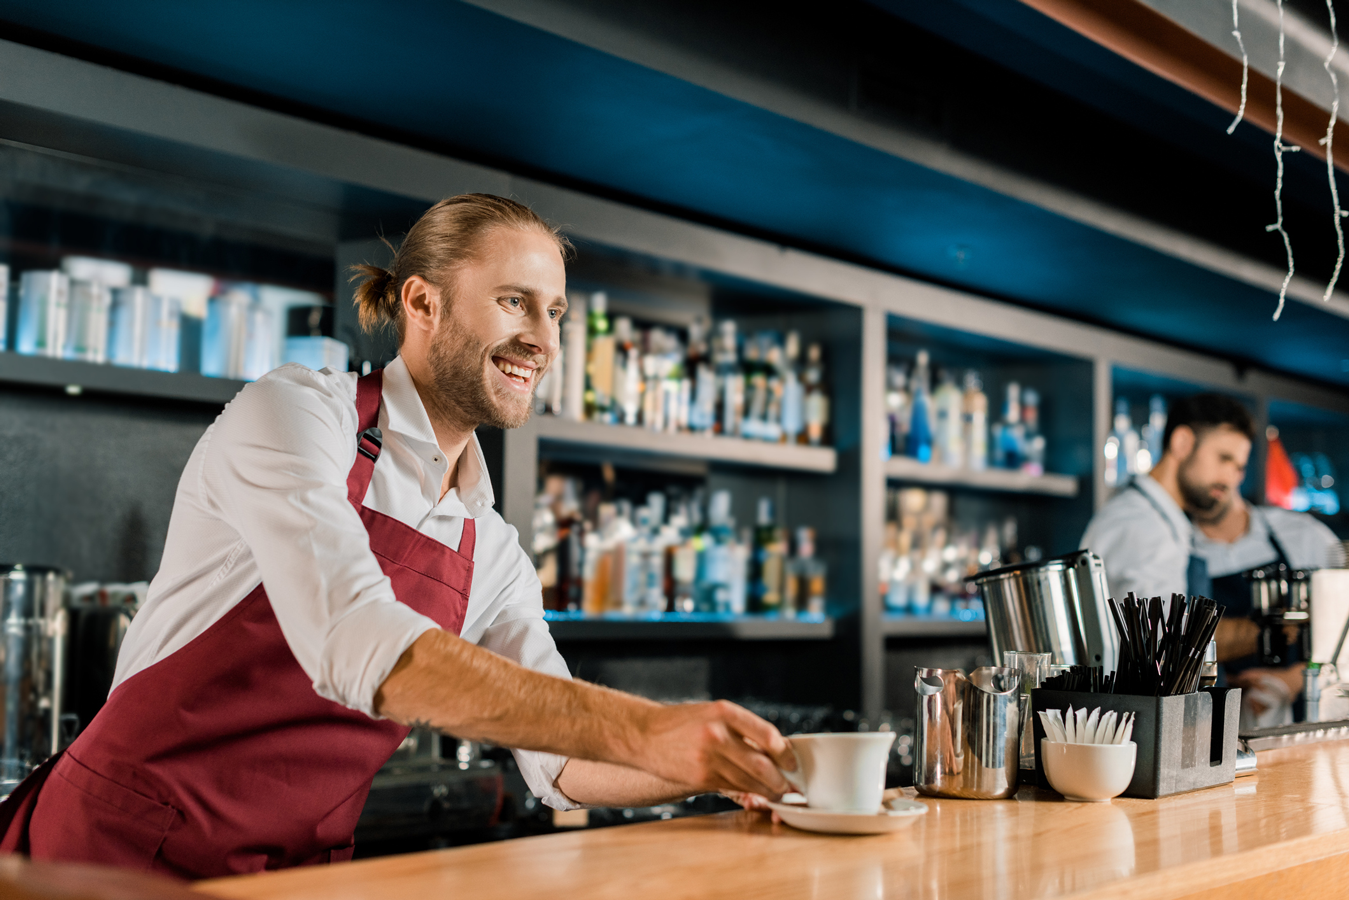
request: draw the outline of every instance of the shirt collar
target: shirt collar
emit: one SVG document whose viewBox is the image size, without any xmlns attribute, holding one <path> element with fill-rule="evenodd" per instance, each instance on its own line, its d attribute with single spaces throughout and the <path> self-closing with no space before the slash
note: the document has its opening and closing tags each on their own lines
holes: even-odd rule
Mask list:
<svg viewBox="0 0 1349 900">
<path fill-rule="evenodd" d="M 1194 530 L 1190 521 L 1181 508 L 1167 491 L 1151 475 L 1143 475 L 1134 479 L 1132 483 L 1149 498 L 1166 519 L 1178 541 L 1188 546 L 1193 546 Z"/>
<path fill-rule="evenodd" d="M 399 356 L 383 369 L 382 408 L 385 421 L 382 428 L 402 438 L 429 463 L 440 456 L 440 449 L 423 403 L 405 363 Z M 494 495 L 485 460 L 475 433 L 466 445 L 458 461 L 457 484 L 444 499 L 449 500 L 456 494 L 470 517 L 477 517 L 493 507 Z M 443 474 L 444 463 L 439 467 Z"/>
</svg>

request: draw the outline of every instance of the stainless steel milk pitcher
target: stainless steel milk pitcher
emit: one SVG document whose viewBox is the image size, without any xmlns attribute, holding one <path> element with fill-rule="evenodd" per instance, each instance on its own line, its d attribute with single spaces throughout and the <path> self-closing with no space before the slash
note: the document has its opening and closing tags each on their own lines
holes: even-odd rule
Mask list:
<svg viewBox="0 0 1349 900">
<path fill-rule="evenodd" d="M 984 667 L 973 670 L 968 676 L 960 669 L 917 668 L 915 683 L 917 698 L 914 786 L 921 794 L 971 799 L 1001 799 L 1011 796 L 1017 790 L 1019 767 L 1019 724 L 1018 701 L 1021 674 L 1013 668 Z"/>
</svg>

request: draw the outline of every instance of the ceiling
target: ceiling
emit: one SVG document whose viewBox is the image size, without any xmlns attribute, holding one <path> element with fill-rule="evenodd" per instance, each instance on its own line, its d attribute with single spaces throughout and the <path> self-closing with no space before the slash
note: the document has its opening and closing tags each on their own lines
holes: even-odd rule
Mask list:
<svg viewBox="0 0 1349 900">
<path fill-rule="evenodd" d="M 43 2 L 5 0 L 0 17 L 13 26 L 5 36 L 479 160 L 679 215 L 1327 383 L 1349 386 L 1349 319 L 1296 301 L 1273 323 L 1273 294 L 1039 206 L 470 4 L 435 0 L 294 0 L 285 4 L 247 0 L 192 4 L 161 0 Z M 1225 138 L 1226 116 L 1009 0 L 929 2 L 877 0 L 872 8 L 928 48 L 966 56 L 1042 92 L 1024 94 L 1040 106 L 1063 102 L 1094 116 L 1090 142 L 1074 136 L 1072 117 L 1058 116 L 1065 135 L 1040 134 L 1063 155 L 1026 153 L 1026 165 L 1127 204 L 1154 186 L 1151 212 L 1192 228 L 1267 261 L 1278 258 L 1260 224 L 1270 215 L 1264 136 L 1255 131 Z M 1295 162 L 1290 202 L 1319 214 L 1313 161 Z M 1164 200 L 1202 182 L 1213 192 L 1233 184 L 1224 209 Z M 1092 165 L 1091 146 L 1114 146 L 1109 166 Z M 994 158 L 1000 142 L 994 130 L 979 137 Z M 1324 246 L 1310 255 L 1312 271 L 1326 268 Z M 1170 172 L 1171 183 L 1151 178 L 1147 165 Z M 989 128 L 1011 129 L 990 110 Z"/>
</svg>

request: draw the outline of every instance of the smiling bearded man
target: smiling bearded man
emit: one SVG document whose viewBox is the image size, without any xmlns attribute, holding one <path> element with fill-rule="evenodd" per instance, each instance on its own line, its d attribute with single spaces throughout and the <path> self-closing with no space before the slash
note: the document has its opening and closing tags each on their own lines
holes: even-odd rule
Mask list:
<svg viewBox="0 0 1349 900">
<path fill-rule="evenodd" d="M 788 787 L 777 767 L 796 768 L 790 748 L 774 726 L 726 701 L 668 706 L 572 680 L 544 622 L 539 581 L 516 533 L 497 513 L 474 429 L 481 424 L 515 428 L 527 420 L 537 379 L 559 353 L 559 322 L 565 311 L 565 239 L 525 206 L 499 197 L 466 194 L 436 204 L 409 230 L 390 267 L 359 266 L 357 298 L 363 325 L 396 329 L 401 353 L 386 369 L 364 376 L 286 365 L 243 389 L 199 441 L 180 480 L 161 566 L 123 644 L 109 701 L 68 750 L 37 769 L 0 808 L 0 850 L 27 852 L 35 858 L 103 863 L 201 878 L 351 858 L 354 829 L 373 778 L 414 724 L 513 748 L 531 790 L 552 807 L 652 805 L 710 789 L 778 796 Z"/>
</svg>

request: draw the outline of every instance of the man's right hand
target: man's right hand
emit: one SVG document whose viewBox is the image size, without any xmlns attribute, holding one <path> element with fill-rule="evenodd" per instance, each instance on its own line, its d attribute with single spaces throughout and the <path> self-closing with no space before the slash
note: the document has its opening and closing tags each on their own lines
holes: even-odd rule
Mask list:
<svg viewBox="0 0 1349 900">
<path fill-rule="evenodd" d="M 777 768 L 795 772 L 797 762 L 792 748 L 773 725 L 743 708 L 727 701 L 654 707 L 648 710 L 631 764 L 672 781 L 691 785 L 705 791 L 726 791 L 758 794 L 775 800 L 792 788 Z"/>
</svg>

